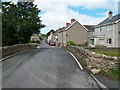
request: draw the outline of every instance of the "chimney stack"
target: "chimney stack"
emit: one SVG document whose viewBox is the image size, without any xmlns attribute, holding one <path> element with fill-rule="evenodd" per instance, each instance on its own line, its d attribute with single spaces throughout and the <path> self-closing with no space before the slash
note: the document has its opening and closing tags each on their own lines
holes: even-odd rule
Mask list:
<svg viewBox="0 0 120 90">
<path fill-rule="evenodd" d="M 113 12 L 109 11 L 111 12 L 108 12 L 108 20 L 112 19 L 113 15 Z"/>
<path fill-rule="evenodd" d="M 73 17 L 73 19 L 71 19 L 71 23 L 74 23 L 76 21 Z"/>
<path fill-rule="evenodd" d="M 66 27 L 70 26 L 70 23 L 66 23 Z"/>
</svg>

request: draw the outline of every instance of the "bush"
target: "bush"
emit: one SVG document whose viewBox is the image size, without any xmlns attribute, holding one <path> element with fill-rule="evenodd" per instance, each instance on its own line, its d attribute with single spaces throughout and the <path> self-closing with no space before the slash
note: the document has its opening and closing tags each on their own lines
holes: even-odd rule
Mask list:
<svg viewBox="0 0 120 90">
<path fill-rule="evenodd" d="M 74 41 L 69 41 L 68 40 L 67 45 L 71 45 L 75 46 L 76 45 Z"/>
</svg>

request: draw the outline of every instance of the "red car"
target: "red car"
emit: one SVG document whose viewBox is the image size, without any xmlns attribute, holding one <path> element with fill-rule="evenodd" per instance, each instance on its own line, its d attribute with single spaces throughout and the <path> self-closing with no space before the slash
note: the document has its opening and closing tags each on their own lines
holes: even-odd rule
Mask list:
<svg viewBox="0 0 120 90">
<path fill-rule="evenodd" d="M 49 44 L 51 46 L 55 46 L 56 45 L 54 41 L 50 41 Z"/>
</svg>

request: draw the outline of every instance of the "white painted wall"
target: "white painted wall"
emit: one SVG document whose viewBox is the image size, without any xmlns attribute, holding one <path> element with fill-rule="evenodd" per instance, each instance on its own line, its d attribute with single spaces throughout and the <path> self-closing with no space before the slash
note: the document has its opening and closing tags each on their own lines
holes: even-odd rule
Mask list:
<svg viewBox="0 0 120 90">
<path fill-rule="evenodd" d="M 94 34 L 97 38 L 95 40 L 95 45 L 104 45 L 108 47 L 114 47 L 114 38 L 113 40 L 114 34 L 113 35 L 114 30 L 114 26 L 112 25 L 106 25 L 108 26 L 104 26 L 97 28 L 95 28 L 95 30 Z M 107 39 L 112 39 L 112 44 L 107 43 Z"/>
<path fill-rule="evenodd" d="M 64 43 L 65 44 L 67 40 L 66 35 L 66 31 L 62 32 L 61 31 L 58 35 L 58 42 Z"/>
<path fill-rule="evenodd" d="M 118 24 L 114 24 L 114 34 L 113 32 L 114 36 L 114 47 L 120 47 L 120 39 L 119 41 L 120 37 L 120 33 L 119 35 L 120 29 L 120 22 L 116 23 Z"/>
<path fill-rule="evenodd" d="M 48 37 L 48 41 L 52 40 L 53 34 L 51 33 Z"/>
</svg>

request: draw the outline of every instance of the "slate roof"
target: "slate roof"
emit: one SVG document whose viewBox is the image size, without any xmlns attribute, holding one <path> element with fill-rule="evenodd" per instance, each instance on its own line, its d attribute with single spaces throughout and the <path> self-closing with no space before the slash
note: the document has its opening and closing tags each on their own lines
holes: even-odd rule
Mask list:
<svg viewBox="0 0 120 90">
<path fill-rule="evenodd" d="M 95 25 L 82 25 L 84 26 L 91 32 L 95 31 L 94 30 Z"/>
<path fill-rule="evenodd" d="M 52 35 L 57 36 L 58 35 L 58 31 L 54 31 L 56 32 Z"/>
<path fill-rule="evenodd" d="M 85 28 L 88 32 L 93 32 L 94 30 L 95 25 L 82 25 L 84 29 Z M 67 31 L 70 27 L 71 27 L 77 22 L 80 24 L 78 21 L 75 21 L 75 22 L 71 24 L 71 25 L 66 28 Z"/>
<path fill-rule="evenodd" d="M 120 14 L 113 16 L 113 18 L 109 20 L 108 18 L 98 24 L 99 25 L 107 24 L 112 23 L 113 23 L 118 20 L 120 19 Z"/>
<path fill-rule="evenodd" d="M 57 29 L 54 34 L 54 36 L 59 35 L 57 34 L 64 31 L 66 27 L 62 27 L 62 28 Z"/>
</svg>

